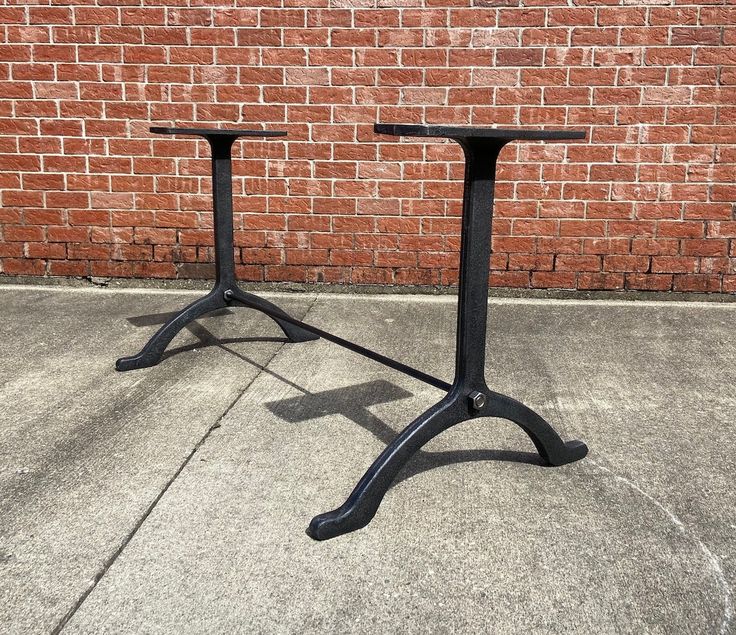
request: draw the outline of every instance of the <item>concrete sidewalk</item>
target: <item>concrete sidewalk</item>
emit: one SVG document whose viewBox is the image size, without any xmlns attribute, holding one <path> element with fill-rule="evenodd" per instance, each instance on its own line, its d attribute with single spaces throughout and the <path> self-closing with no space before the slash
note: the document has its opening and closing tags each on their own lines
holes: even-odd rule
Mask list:
<svg viewBox="0 0 736 635">
<path fill-rule="evenodd" d="M 136 352 L 165 317 L 202 293 L 3 286 L 0 299 L 0 631 L 11 633 L 213 633 L 228 632 L 289 633 L 735 633 L 736 560 L 736 424 L 736 304 L 495 299 L 490 308 L 487 374 L 489 386 L 523 401 L 548 419 L 566 439 L 580 438 L 592 449 L 586 460 L 559 468 L 542 467 L 529 453 L 512 462 L 509 451 L 532 453 L 533 445 L 515 425 L 484 418 L 457 426 L 431 442 L 405 469 L 369 527 L 327 542 L 313 542 L 304 532 L 311 517 L 340 505 L 367 467 L 397 432 L 443 393 L 322 340 L 286 345 L 274 323 L 255 312 L 236 308 L 198 321 L 173 341 L 171 354 L 157 367 L 116 374 L 115 358 Z M 452 297 L 286 294 L 268 296 L 295 316 L 451 381 L 454 358 L 455 307 Z"/>
</svg>

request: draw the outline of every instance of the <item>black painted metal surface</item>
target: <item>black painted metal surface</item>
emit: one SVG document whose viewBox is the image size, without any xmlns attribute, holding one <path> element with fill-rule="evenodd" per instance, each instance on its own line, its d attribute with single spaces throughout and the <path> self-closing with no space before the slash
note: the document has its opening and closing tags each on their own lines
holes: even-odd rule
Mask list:
<svg viewBox="0 0 736 635">
<path fill-rule="evenodd" d="M 207 140 L 211 148 L 215 245 L 216 279 L 214 288 L 204 297 L 189 305 L 160 328 L 138 354 L 117 359 L 116 370 L 124 371 L 158 365 L 167 346 L 180 330 L 189 323 L 205 314 L 230 305 L 232 300 L 225 296 L 229 291 L 233 298 L 243 305 L 260 310 L 266 309 L 292 343 L 318 339 L 316 335 L 304 330 L 284 319 L 290 316 L 272 303 L 240 289 L 235 280 L 232 204 L 231 147 L 236 139 L 243 136 L 256 137 L 285 136 L 285 132 L 276 131 L 230 130 L 200 128 L 172 128 L 152 127 L 150 131 L 161 134 L 182 134 L 202 136 Z"/>
<path fill-rule="evenodd" d="M 221 136 L 234 138 L 243 137 L 279 137 L 288 135 L 286 131 L 275 131 L 243 129 L 192 128 L 163 127 L 151 127 L 150 131 L 157 134 L 168 134 L 173 135 L 180 134 L 185 135 L 202 136 L 206 138 Z"/>
<path fill-rule="evenodd" d="M 552 465 L 561 465 L 581 459 L 587 454 L 587 446 L 579 441 L 564 442 L 550 425 L 539 415 L 516 400 L 490 390 L 485 379 L 485 353 L 488 288 L 491 248 L 491 230 L 496 161 L 503 146 L 514 139 L 534 140 L 575 139 L 584 138 L 584 133 L 576 132 L 514 131 L 489 128 L 463 128 L 440 126 L 377 125 L 375 132 L 396 135 L 448 137 L 459 143 L 464 150 L 465 160 L 464 192 L 462 218 L 455 375 L 451 389 L 445 397 L 417 418 L 388 445 L 366 472 L 343 505 L 336 509 L 313 518 L 306 532 L 314 539 L 323 540 L 362 528 L 374 517 L 386 492 L 396 476 L 412 455 L 433 438 L 454 425 L 478 417 L 500 417 L 514 422 L 526 432 L 545 461 Z"/>
<path fill-rule="evenodd" d="M 540 141 L 545 140 L 566 140 L 583 139 L 587 134 L 583 131 L 557 130 L 540 130 L 523 128 L 468 127 L 456 126 L 400 124 L 375 124 L 373 130 L 377 133 L 400 136 L 442 137 L 456 140 L 463 139 L 492 139 L 509 141 L 514 140 Z"/>
</svg>

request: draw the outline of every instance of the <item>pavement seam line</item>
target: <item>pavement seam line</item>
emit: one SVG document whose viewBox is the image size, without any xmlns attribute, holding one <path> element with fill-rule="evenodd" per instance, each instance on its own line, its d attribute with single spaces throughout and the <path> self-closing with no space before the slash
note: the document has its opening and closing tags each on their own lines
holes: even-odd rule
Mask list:
<svg viewBox="0 0 736 635">
<path fill-rule="evenodd" d="M 207 430 L 203 436 L 196 444 L 173 475 L 167 482 L 148 507 L 111 556 L 103 563 L 102 567 L 93 578 L 92 582 L 52 630 L 50 635 L 58 635 L 73 617 L 122 553 L 154 510 L 157 505 L 182 472 L 189 464 L 196 453 L 206 442 L 213 431 L 220 427 L 223 420 L 237 403 L 253 384 L 264 372 L 288 342 L 284 341 L 274 352 L 247 385 L 240 391 L 217 419 Z M 316 295 L 307 308 L 301 319 L 303 321 L 317 302 L 318 297 Z"/>
<path fill-rule="evenodd" d="M 719 299 L 706 300 L 615 298 L 552 298 L 489 296 L 489 305 L 515 305 L 560 306 L 600 306 L 666 308 L 702 308 L 706 306 L 732 310 L 736 309 L 736 300 L 731 300 L 732 294 L 719 294 Z M 207 289 L 190 289 L 126 288 L 74 287 L 47 285 L 4 284 L 0 281 L 0 291 L 22 290 L 27 291 L 54 291 L 68 293 L 78 292 L 96 294 L 161 295 L 200 295 Z M 409 300 L 420 303 L 457 303 L 457 293 L 452 294 L 366 293 L 343 293 L 320 291 L 315 295 L 327 299 L 365 300 L 372 302 L 399 302 Z M 308 295 L 313 292 L 267 290 L 260 293 L 263 297 L 286 298 L 301 295 Z"/>
</svg>

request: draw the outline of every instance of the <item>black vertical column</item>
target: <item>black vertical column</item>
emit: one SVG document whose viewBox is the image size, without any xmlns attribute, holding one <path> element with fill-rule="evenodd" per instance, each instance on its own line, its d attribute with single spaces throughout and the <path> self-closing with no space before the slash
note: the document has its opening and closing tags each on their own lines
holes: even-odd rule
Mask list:
<svg viewBox="0 0 736 635">
<path fill-rule="evenodd" d="M 499 152 L 506 143 L 500 140 L 463 138 L 455 140 L 463 147 L 465 158 L 465 168 L 458 301 L 456 357 L 455 385 L 473 390 L 482 389 L 485 385 L 484 372 L 488 291 L 490 267 L 492 218 L 496 163 Z"/>
<path fill-rule="evenodd" d="M 234 243 L 233 238 L 233 215 L 231 149 L 236 136 L 212 135 L 206 137 L 210 145 L 212 157 L 212 178 L 215 252 L 216 274 L 216 287 L 229 287 L 235 283 Z"/>
</svg>

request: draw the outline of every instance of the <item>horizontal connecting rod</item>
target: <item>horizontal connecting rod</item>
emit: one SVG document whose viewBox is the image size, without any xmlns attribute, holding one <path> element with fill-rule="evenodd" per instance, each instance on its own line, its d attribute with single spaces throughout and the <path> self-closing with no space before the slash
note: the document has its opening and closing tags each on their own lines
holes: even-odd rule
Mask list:
<svg viewBox="0 0 736 635">
<path fill-rule="evenodd" d="M 246 298 L 236 297 L 231 290 L 226 290 L 223 295 L 227 302 L 235 301 L 247 307 L 255 309 L 274 319 L 290 323 L 345 348 L 435 387 L 450 392 L 452 385 L 440 379 L 405 364 L 340 337 L 294 318 L 285 313 L 272 311 L 266 307 L 248 302 Z"/>
</svg>

